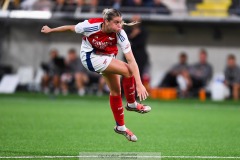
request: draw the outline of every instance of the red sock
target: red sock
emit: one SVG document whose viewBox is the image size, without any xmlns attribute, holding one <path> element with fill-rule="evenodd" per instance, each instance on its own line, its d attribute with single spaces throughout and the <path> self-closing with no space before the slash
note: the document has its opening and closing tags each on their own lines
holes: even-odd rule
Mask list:
<svg viewBox="0 0 240 160">
<path fill-rule="evenodd" d="M 133 76 L 128 78 L 124 77 L 123 77 L 122 81 L 123 85 L 123 88 L 126 99 L 128 103 L 134 103 L 135 101 L 135 80 Z"/>
<path fill-rule="evenodd" d="M 117 126 L 121 126 L 125 124 L 124 121 L 124 110 L 122 106 L 122 100 L 120 95 L 118 96 L 111 96 L 110 94 L 110 105 L 115 119 Z"/>
</svg>

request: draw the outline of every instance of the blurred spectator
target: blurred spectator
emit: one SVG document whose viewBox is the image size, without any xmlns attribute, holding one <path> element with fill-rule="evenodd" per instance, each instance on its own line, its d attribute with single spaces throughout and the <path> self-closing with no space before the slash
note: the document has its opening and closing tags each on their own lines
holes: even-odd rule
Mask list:
<svg viewBox="0 0 240 160">
<path fill-rule="evenodd" d="M 230 54 L 227 59 L 227 65 L 224 72 L 225 76 L 225 83 L 228 88 L 229 86 L 229 88 L 231 92 L 231 96 L 236 100 L 240 99 L 239 98 L 240 84 L 240 68 L 236 63 L 236 59 L 234 55 L 232 54 Z"/>
<path fill-rule="evenodd" d="M 52 11 L 57 12 L 75 12 L 77 7 L 77 4 L 75 0 L 56 0 L 53 8 Z"/>
<path fill-rule="evenodd" d="M 82 64 L 81 60 L 80 59 L 77 54 L 75 49 L 70 49 L 68 52 L 66 63 L 66 67 L 67 65 L 65 72 L 62 76 L 61 78 L 62 86 L 62 91 L 64 95 L 67 95 L 69 91 L 69 83 L 74 83 L 77 88 L 79 96 L 81 96 L 85 95 L 85 86 L 86 84 L 89 80 L 89 78 L 87 74 L 87 71 Z"/>
<path fill-rule="evenodd" d="M 199 54 L 199 62 L 192 66 L 190 66 L 189 72 L 191 80 L 192 85 L 190 90 L 194 95 L 197 94 L 198 94 L 199 90 L 206 87 L 207 86 L 209 81 L 211 80 L 213 72 L 212 66 L 207 62 L 207 52 L 203 49 L 202 49 Z"/>
<path fill-rule="evenodd" d="M 103 0 L 99 0 L 99 6 L 111 7 L 118 10 L 120 9 L 122 2 L 122 0 L 107 0 L 109 1 Z"/>
<path fill-rule="evenodd" d="M 240 0 L 232 0 L 232 3 L 230 7 L 229 8 L 229 13 L 233 15 L 240 15 Z"/>
<path fill-rule="evenodd" d="M 97 8 L 98 2 L 98 0 L 77 0 L 77 6 L 76 13 L 78 13 L 82 12 L 82 6 L 86 5 L 90 6 L 90 12 L 95 13 Z"/>
<path fill-rule="evenodd" d="M 62 84 L 62 92 L 65 96 L 66 95 L 69 93 L 69 85 L 70 87 L 72 83 L 75 89 L 76 86 L 77 88 L 79 97 L 85 95 L 86 91 L 86 87 L 88 87 L 88 92 L 93 92 L 93 90 L 96 90 L 97 91 L 97 95 L 100 96 L 102 95 L 105 89 L 105 81 L 101 75 L 97 73 L 93 72 L 88 72 L 84 67 L 80 59 L 77 54 L 75 49 L 70 49 L 68 53 L 67 59 L 66 62 L 66 68 L 64 73 L 61 78 Z M 97 86 L 96 85 L 95 85 L 93 84 L 97 84 Z M 96 86 L 96 88 L 94 88 L 95 86 Z"/>
<path fill-rule="evenodd" d="M 189 65 L 187 64 L 187 60 L 188 58 L 186 54 L 187 53 L 182 52 L 179 56 L 179 63 L 175 65 L 168 71 L 163 79 L 162 84 L 161 82 L 160 87 L 177 87 L 179 88 L 181 92 L 181 96 L 186 96 L 188 90 L 191 84 L 190 83 L 191 81 L 188 74 Z"/>
<path fill-rule="evenodd" d="M 162 0 L 162 3 L 171 11 L 171 15 L 176 16 L 183 16 L 187 15 L 187 9 L 186 0 Z"/>
<path fill-rule="evenodd" d="M 163 0 L 127 0 L 122 2 L 123 6 L 136 7 L 137 7 L 136 9 L 129 11 L 132 12 L 137 12 L 141 13 L 145 12 L 165 14 L 170 14 L 170 11 L 169 10 L 162 1 Z M 147 9 L 147 10 L 143 8 L 144 7 L 148 8 Z M 142 8 L 139 8 L 140 7 Z"/>
<path fill-rule="evenodd" d="M 14 0 L 10 1 L 10 3 L 8 7 L 9 10 L 20 9 L 20 3 L 24 0 Z M 0 6 L 1 4 L 1 0 L 0 1 Z"/>
<path fill-rule="evenodd" d="M 51 11 L 53 6 L 52 1 L 48 0 L 37 0 L 33 5 L 32 9 L 34 10 L 45 11 Z"/>
<path fill-rule="evenodd" d="M 94 87 L 94 84 L 97 84 L 96 90 L 95 88 L 92 88 L 93 92 L 95 90 L 98 92 L 96 92 L 98 96 L 102 96 L 105 92 L 109 92 L 109 89 L 108 89 L 105 81 L 102 75 L 99 74 L 95 72 L 88 72 L 89 81 L 88 82 L 88 86 L 89 88 Z"/>
<path fill-rule="evenodd" d="M 62 0 L 55 0 L 54 6 L 52 10 L 52 11 L 57 12 L 63 11 L 64 3 L 66 1 Z"/>
<path fill-rule="evenodd" d="M 150 13 L 151 12 L 152 13 L 167 14 L 167 15 L 170 14 L 170 10 L 169 9 L 163 2 L 163 0 L 145 0 L 145 2 L 144 6 L 152 8 L 151 9 Z"/>
<path fill-rule="evenodd" d="M 33 10 L 33 7 L 34 3 L 35 3 L 39 0 L 25 0 L 23 1 L 22 1 L 20 5 L 23 10 Z"/>
<path fill-rule="evenodd" d="M 126 31 L 128 35 L 129 41 L 131 42 L 131 46 L 133 53 L 134 56 L 139 68 L 140 76 L 142 79 L 142 80 L 148 76 L 149 78 L 149 69 L 150 67 L 149 58 L 146 47 L 147 43 L 148 35 L 148 33 L 145 28 L 141 23 L 140 23 L 133 26 L 129 27 L 129 29 L 126 29 Z M 132 17 L 132 21 L 136 21 L 141 22 L 141 17 L 138 15 L 136 15 Z"/>
<path fill-rule="evenodd" d="M 42 87 L 45 94 L 48 94 L 50 90 L 49 87 L 52 87 L 49 85 L 52 85 L 54 90 L 54 94 L 59 94 L 60 84 L 60 77 L 63 72 L 65 66 L 64 63 L 64 59 L 61 57 L 59 57 L 58 52 L 56 49 L 54 49 L 50 51 L 50 61 L 46 64 L 44 64 L 43 62 L 42 67 L 45 72 L 45 73 L 42 79 Z"/>
<path fill-rule="evenodd" d="M 143 4 L 142 0 L 125 0 L 124 2 L 123 0 L 123 5 L 126 6 L 134 7 L 139 6 L 143 6 Z"/>
<path fill-rule="evenodd" d="M 20 5 L 23 10 L 36 10 L 47 11 L 51 11 L 53 6 L 52 1 L 48 0 L 23 0 Z"/>
</svg>

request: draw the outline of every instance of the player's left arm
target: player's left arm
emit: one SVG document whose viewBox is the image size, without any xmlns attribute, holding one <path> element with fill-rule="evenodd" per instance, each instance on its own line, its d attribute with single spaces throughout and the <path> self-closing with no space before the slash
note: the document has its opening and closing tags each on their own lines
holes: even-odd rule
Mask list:
<svg viewBox="0 0 240 160">
<path fill-rule="evenodd" d="M 127 52 L 129 53 L 125 53 L 125 57 L 129 65 L 131 71 L 134 77 L 136 82 L 136 86 L 137 94 L 140 100 L 140 101 L 145 100 L 148 96 L 149 95 L 146 89 L 143 85 L 141 81 L 139 70 L 138 66 L 136 62 L 133 54 L 132 51 Z"/>
<path fill-rule="evenodd" d="M 131 49 L 131 46 L 127 36 L 124 30 L 120 30 L 122 31 L 117 34 L 118 38 L 118 43 L 120 46 L 124 54 L 128 64 L 129 64 L 130 69 L 135 79 L 136 83 L 136 88 L 138 96 L 140 100 L 141 101 L 146 99 L 148 95 L 148 93 L 146 89 L 143 85 L 141 81 L 138 65 L 137 64 Z"/>
</svg>

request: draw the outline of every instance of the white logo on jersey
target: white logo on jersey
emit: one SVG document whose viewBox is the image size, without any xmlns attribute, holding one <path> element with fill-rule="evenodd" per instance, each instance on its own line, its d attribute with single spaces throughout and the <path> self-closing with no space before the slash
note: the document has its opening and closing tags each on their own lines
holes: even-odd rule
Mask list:
<svg viewBox="0 0 240 160">
<path fill-rule="evenodd" d="M 112 42 L 106 42 L 98 41 L 94 39 L 93 38 L 92 42 L 94 46 L 100 49 L 104 49 L 105 48 L 109 45 L 112 45 Z"/>
<path fill-rule="evenodd" d="M 111 41 L 115 39 L 116 38 L 109 37 L 109 41 L 110 39 Z"/>
</svg>

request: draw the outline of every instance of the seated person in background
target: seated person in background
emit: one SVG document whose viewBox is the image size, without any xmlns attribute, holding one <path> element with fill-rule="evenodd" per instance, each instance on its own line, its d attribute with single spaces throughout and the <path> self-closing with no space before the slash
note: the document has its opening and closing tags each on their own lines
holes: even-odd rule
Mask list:
<svg viewBox="0 0 240 160">
<path fill-rule="evenodd" d="M 68 52 L 66 63 L 66 67 L 67 65 L 65 72 L 62 76 L 61 79 L 62 85 L 62 93 L 65 95 L 67 95 L 69 91 L 68 90 L 68 83 L 74 81 L 76 86 L 77 87 L 79 96 L 81 96 L 85 95 L 85 86 L 89 79 L 87 73 L 87 71 L 82 64 L 80 59 L 78 55 L 77 54 L 75 49 L 70 49 Z"/>
<path fill-rule="evenodd" d="M 188 12 L 187 14 L 187 9 L 186 0 L 161 0 L 162 3 L 171 11 L 171 15 L 178 16 L 187 16 Z"/>
<path fill-rule="evenodd" d="M 234 55 L 232 54 L 230 54 L 227 59 L 227 65 L 224 72 L 225 76 L 225 85 L 229 88 L 231 92 L 231 96 L 236 100 L 240 99 L 239 98 L 240 84 L 240 68 L 236 63 L 236 59 Z"/>
<path fill-rule="evenodd" d="M 58 52 L 56 49 L 54 49 L 50 51 L 50 61 L 46 64 L 44 64 L 43 62 L 42 67 L 45 72 L 44 75 L 42 79 L 42 88 L 45 94 L 48 94 L 50 90 L 49 89 L 49 88 L 51 81 L 54 89 L 54 93 L 56 94 L 59 94 L 60 84 L 60 77 L 63 71 L 65 66 L 64 61 L 65 60 L 61 57 L 59 57 Z"/>
<path fill-rule="evenodd" d="M 167 14 L 165 15 L 171 14 L 171 12 L 167 6 L 163 3 L 163 0 L 144 0 L 148 2 L 146 5 L 148 7 L 155 8 L 156 10 L 157 11 L 152 10 L 151 12 L 153 13 L 157 12 L 155 13 L 163 14 Z"/>
<path fill-rule="evenodd" d="M 82 12 L 82 8 L 85 4 L 86 5 L 90 6 L 90 11 L 91 13 L 95 13 L 98 5 L 98 0 L 76 0 L 77 4 L 77 7 L 75 13 L 81 13 Z"/>
<path fill-rule="evenodd" d="M 191 87 L 190 92 L 194 94 L 192 95 L 197 95 L 200 89 L 205 88 L 210 80 L 211 80 L 213 72 L 212 66 L 207 62 L 207 52 L 203 49 L 202 49 L 199 54 L 199 62 L 194 65 L 190 66 L 189 71 L 190 76 L 191 80 Z"/>
<path fill-rule="evenodd" d="M 228 10 L 228 11 L 230 14 L 231 15 L 238 15 L 239 17 L 240 13 L 240 1 L 238 0 L 232 0 L 232 2 Z"/>
<path fill-rule="evenodd" d="M 100 7 L 104 7 L 102 6 L 116 9 L 120 9 L 121 8 L 122 0 L 107 0 L 109 1 L 103 0 L 99 0 L 98 4 Z"/>
<path fill-rule="evenodd" d="M 11 1 L 10 2 L 8 8 L 8 10 L 13 10 L 18 9 L 19 11 L 20 7 L 20 3 L 25 0 L 13 0 Z M 0 0 L 0 7 L 2 7 L 2 6 L 5 1 L 4 0 Z"/>
<path fill-rule="evenodd" d="M 179 94 L 184 95 L 185 95 L 190 85 L 190 81 L 191 81 L 189 78 L 188 71 L 189 65 L 187 63 L 187 57 L 186 53 L 182 52 L 179 56 L 179 63 L 175 65 L 168 71 L 163 79 L 162 84 L 161 82 L 160 87 L 176 87 L 180 88 L 181 93 Z M 184 78 L 184 87 L 181 82 L 179 83 L 178 79 L 181 77 L 179 77 L 180 75 L 183 80 Z"/>
<path fill-rule="evenodd" d="M 54 6 L 52 9 L 53 12 L 59 12 L 63 11 L 65 3 L 64 0 L 55 0 L 53 7 Z"/>
<path fill-rule="evenodd" d="M 44 11 L 51 11 L 53 6 L 52 1 L 48 0 L 38 0 L 33 4 L 32 8 L 33 10 Z"/>
<path fill-rule="evenodd" d="M 129 12 L 134 13 L 153 13 L 166 14 L 170 14 L 170 11 L 162 1 L 163 0 L 124 0 L 126 1 L 122 1 L 122 6 L 131 7 L 136 7 L 132 10 L 127 11 Z M 143 8 L 144 6 L 145 8 L 145 9 Z"/>
<path fill-rule="evenodd" d="M 109 92 L 109 89 L 105 87 L 107 87 L 107 86 L 105 81 L 103 77 L 104 76 L 102 76 L 99 74 L 95 72 L 88 72 L 88 75 L 89 79 L 88 84 L 91 85 L 94 83 L 97 84 L 97 96 L 101 96 L 104 94 L 104 90 L 106 92 Z"/>
<path fill-rule="evenodd" d="M 74 0 L 56 0 L 54 3 L 52 10 L 54 12 L 75 12 L 75 11 L 77 7 L 77 2 Z"/>
</svg>

